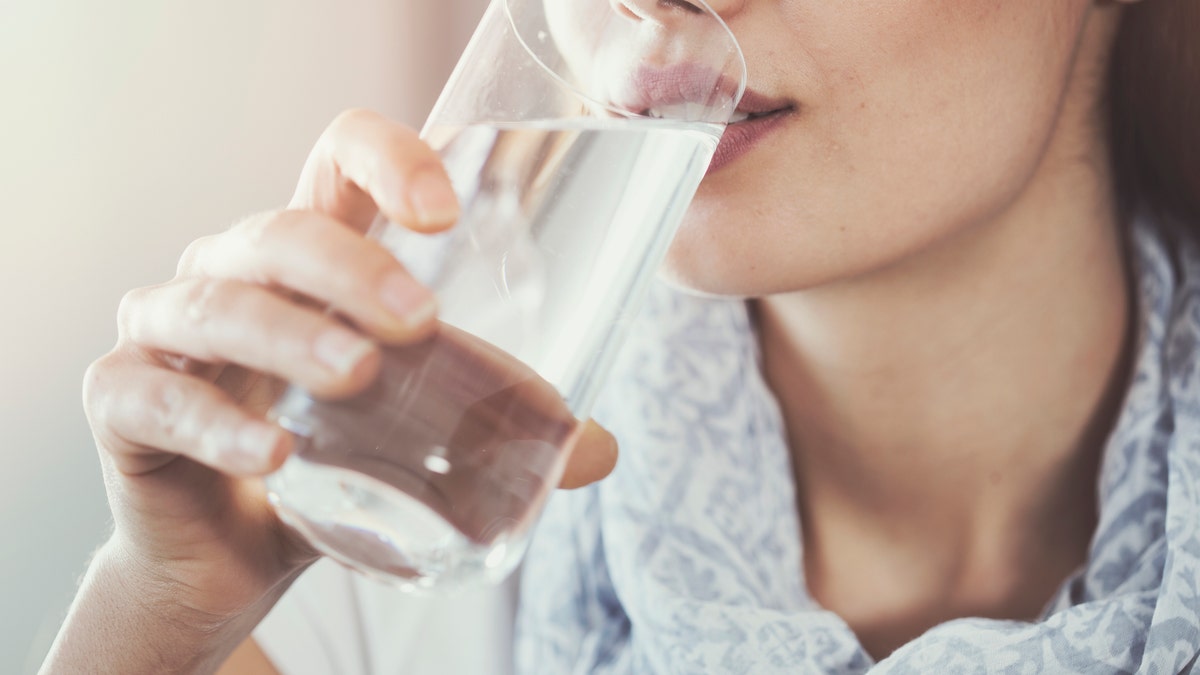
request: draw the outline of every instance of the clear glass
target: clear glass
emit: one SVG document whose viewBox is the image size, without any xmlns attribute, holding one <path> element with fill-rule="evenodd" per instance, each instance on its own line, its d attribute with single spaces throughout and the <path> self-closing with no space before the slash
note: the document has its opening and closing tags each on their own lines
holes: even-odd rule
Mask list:
<svg viewBox="0 0 1200 675">
<path fill-rule="evenodd" d="M 464 210 L 453 230 L 437 236 L 418 235 L 381 219 L 371 230 L 440 300 L 439 328 L 431 339 L 416 345 L 387 349 L 380 378 L 364 393 L 347 401 L 318 401 L 294 386 L 274 405 L 273 417 L 298 437 L 297 452 L 267 483 L 277 513 L 326 554 L 359 571 L 414 591 L 501 580 L 517 565 L 544 500 L 560 479 L 567 457 L 628 324 L 670 243 L 744 89 L 745 67 L 739 48 L 723 22 L 700 0 L 676 4 L 645 0 L 494 0 L 421 134 L 443 158 Z"/>
</svg>

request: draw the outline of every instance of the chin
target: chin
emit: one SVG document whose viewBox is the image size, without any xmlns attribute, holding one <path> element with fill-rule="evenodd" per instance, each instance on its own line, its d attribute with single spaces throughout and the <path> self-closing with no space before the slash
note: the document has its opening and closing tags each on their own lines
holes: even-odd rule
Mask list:
<svg viewBox="0 0 1200 675">
<path fill-rule="evenodd" d="M 780 223 L 795 223 L 797 218 L 786 218 L 776 212 L 763 209 L 762 204 L 771 199 L 768 193 L 746 188 L 747 184 L 753 185 L 753 176 L 739 173 L 740 166 L 730 166 L 717 175 L 709 176 L 701 186 L 671 244 L 660 270 L 659 279 L 680 290 L 696 295 L 736 298 L 749 298 L 796 290 L 814 280 L 796 278 L 799 274 L 813 269 L 812 261 L 803 259 L 806 248 L 804 239 L 812 234 L 811 228 L 785 227 Z"/>
<path fill-rule="evenodd" d="M 754 262 L 755 258 L 738 246 L 721 246 L 715 242 L 707 242 L 702 245 L 688 241 L 687 236 L 680 236 L 673 243 L 659 272 L 659 279 L 672 287 L 690 294 L 708 297 L 747 298 L 769 294 L 771 290 L 759 266 Z"/>
<path fill-rule="evenodd" d="M 860 255 L 849 257 L 837 255 L 839 242 L 831 242 L 814 235 L 813 231 L 793 232 L 786 236 L 778 232 L 771 236 L 759 233 L 755 237 L 744 231 L 702 227 L 689 222 L 676 236 L 659 271 L 660 280 L 682 291 L 707 297 L 756 298 L 779 294 L 806 291 L 867 277 L 894 264 L 914 251 L 897 246 L 900 242 L 889 242 L 888 246 L 877 245 L 874 249 L 866 246 L 854 248 Z"/>
</svg>

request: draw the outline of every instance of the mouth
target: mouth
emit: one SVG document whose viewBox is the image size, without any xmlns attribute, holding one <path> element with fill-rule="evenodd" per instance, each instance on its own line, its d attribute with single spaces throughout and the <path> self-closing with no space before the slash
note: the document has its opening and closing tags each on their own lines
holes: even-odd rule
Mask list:
<svg viewBox="0 0 1200 675">
<path fill-rule="evenodd" d="M 644 117 L 692 122 L 725 123 L 738 99 L 739 87 L 719 72 L 698 64 L 682 63 L 664 67 L 641 66 L 633 77 L 623 81 L 611 99 L 615 107 Z"/>
<path fill-rule="evenodd" d="M 739 124 L 779 115 L 784 115 L 790 113 L 795 109 L 791 106 L 785 106 L 785 107 L 774 109 L 768 111 L 752 113 L 747 111 L 739 110 L 732 116 L 729 122 L 730 125 Z"/>
<path fill-rule="evenodd" d="M 794 112 L 797 106 L 790 99 L 771 97 L 746 88 L 732 116 L 727 111 L 734 98 L 731 87 L 724 79 L 709 71 L 691 67 L 678 67 L 673 69 L 659 70 L 644 69 L 633 82 L 636 86 L 635 95 L 618 104 L 622 108 L 634 111 L 639 116 L 660 119 L 700 121 L 706 116 L 711 117 L 724 116 L 731 125 Z M 725 118 L 718 121 L 724 124 Z"/>
<path fill-rule="evenodd" d="M 711 175 L 733 162 L 753 149 L 756 145 L 798 112 L 799 107 L 795 102 L 780 98 L 772 98 L 748 89 L 727 126 L 711 162 L 706 175 Z"/>
<path fill-rule="evenodd" d="M 643 117 L 695 121 L 710 121 L 727 125 L 708 169 L 708 176 L 728 165 L 751 150 L 764 138 L 798 112 L 800 107 L 796 101 L 781 97 L 775 97 L 747 88 L 738 99 L 737 88 L 717 72 L 691 64 L 680 64 L 666 68 L 642 68 L 620 97 L 613 99 L 617 106 Z"/>
<path fill-rule="evenodd" d="M 793 112 L 796 107 L 795 103 L 785 98 L 770 97 L 748 88 L 744 94 L 737 108 L 729 121 L 731 125 L 775 115 L 779 115 Z"/>
</svg>

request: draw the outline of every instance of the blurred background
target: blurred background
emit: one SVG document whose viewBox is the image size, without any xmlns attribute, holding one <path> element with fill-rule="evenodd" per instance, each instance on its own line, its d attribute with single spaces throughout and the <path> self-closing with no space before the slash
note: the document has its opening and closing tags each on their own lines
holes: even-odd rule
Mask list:
<svg viewBox="0 0 1200 675">
<path fill-rule="evenodd" d="M 179 255 L 191 239 L 225 228 L 246 214 L 285 204 L 312 142 L 340 109 L 366 106 L 419 127 L 485 6 L 484 0 L 357 0 L 351 3 L 309 0 L 212 0 L 203 3 L 147 0 L 102 3 L 91 0 L 0 0 L 0 318 L 0 397 L 0 453 L 0 673 L 34 673 L 54 637 L 91 551 L 106 537 L 110 523 L 96 453 L 80 404 L 81 376 L 89 363 L 114 345 L 116 305 L 127 290 L 170 279 Z"/>
</svg>

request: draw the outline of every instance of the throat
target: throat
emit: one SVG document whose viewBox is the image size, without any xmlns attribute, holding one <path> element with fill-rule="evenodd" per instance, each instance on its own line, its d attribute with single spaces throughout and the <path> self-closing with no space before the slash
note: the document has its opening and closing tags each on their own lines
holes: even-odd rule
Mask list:
<svg viewBox="0 0 1200 675">
<path fill-rule="evenodd" d="M 1104 444 L 1121 405 L 1129 363 L 1128 350 L 1119 350 L 1091 399 L 1081 395 L 1046 421 L 1020 409 L 1041 393 L 1017 390 L 1015 407 L 1007 413 L 1003 402 L 990 404 L 995 417 L 975 417 L 967 424 L 936 416 L 927 424 L 915 424 L 910 412 L 890 415 L 879 399 L 863 398 L 870 413 L 861 418 L 839 406 L 808 407 L 819 388 L 805 387 L 803 377 L 781 378 L 779 374 L 804 372 L 778 352 L 765 352 L 768 380 L 782 404 L 795 475 L 804 554 L 805 582 L 813 599 L 845 620 L 867 652 L 879 660 L 940 623 L 966 617 L 1035 621 L 1066 580 L 1084 564 L 1098 519 L 1097 481 Z M 887 391 L 883 401 L 896 397 L 901 411 L 908 402 L 903 391 Z M 807 413 L 819 409 L 824 423 L 814 423 Z"/>
<path fill-rule="evenodd" d="M 1093 503 L 1080 497 L 1070 512 L 1064 511 L 1021 528 L 1014 523 L 1005 529 L 987 515 L 978 517 L 982 530 L 965 530 L 967 518 L 917 519 L 912 521 L 866 522 L 817 502 L 802 512 L 805 584 L 811 597 L 824 608 L 836 614 L 848 624 L 865 650 L 878 660 L 943 622 L 968 617 L 1025 621 L 1036 621 L 1067 579 L 1086 563 L 1088 548 L 1097 518 Z"/>
<path fill-rule="evenodd" d="M 1089 239 L 1081 234 L 1074 245 L 1008 253 L 994 239 L 952 259 L 971 262 L 858 281 L 757 300 L 753 305 L 765 379 L 779 402 L 793 463 L 804 550 L 805 580 L 812 598 L 847 621 L 867 651 L 879 659 L 939 623 L 961 617 L 1036 620 L 1065 580 L 1084 564 L 1097 520 L 1097 484 L 1102 451 L 1120 408 L 1132 363 L 1133 312 L 1120 237 L 1107 229 Z"/>
</svg>

